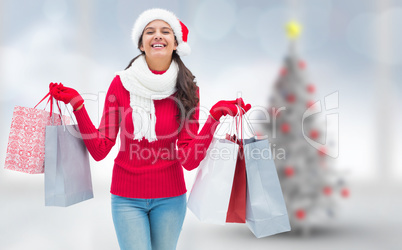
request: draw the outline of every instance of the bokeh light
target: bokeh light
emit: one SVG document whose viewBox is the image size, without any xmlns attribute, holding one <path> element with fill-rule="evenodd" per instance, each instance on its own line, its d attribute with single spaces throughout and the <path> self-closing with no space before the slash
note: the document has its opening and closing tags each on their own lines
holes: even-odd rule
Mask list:
<svg viewBox="0 0 402 250">
<path fill-rule="evenodd" d="M 224 38 L 234 27 L 236 19 L 236 3 L 231 0 L 208 0 L 200 3 L 196 11 L 194 21 L 194 25 L 196 30 L 203 39 L 210 40 L 219 40 Z"/>
<path fill-rule="evenodd" d="M 367 13 L 361 14 L 353 19 L 349 24 L 347 31 L 347 36 L 350 46 L 356 51 L 378 62 L 393 64 L 399 64 L 402 60 L 402 51 L 398 49 L 394 50 L 385 57 L 378 53 L 377 41 L 378 35 L 376 31 L 379 27 L 388 27 L 390 32 L 388 40 L 394 44 L 402 44 L 402 32 L 400 27 L 402 26 L 402 8 L 392 8 L 392 9 L 379 13 Z"/>
</svg>

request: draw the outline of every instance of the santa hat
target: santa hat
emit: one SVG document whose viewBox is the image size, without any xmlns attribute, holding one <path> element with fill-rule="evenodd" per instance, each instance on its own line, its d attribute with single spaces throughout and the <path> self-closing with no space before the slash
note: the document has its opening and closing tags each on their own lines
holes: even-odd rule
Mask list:
<svg viewBox="0 0 402 250">
<path fill-rule="evenodd" d="M 187 43 L 188 29 L 172 12 L 162 9 L 153 8 L 155 9 L 150 9 L 143 12 L 137 19 L 134 25 L 132 32 L 132 38 L 135 45 L 137 45 L 145 27 L 151 22 L 155 20 L 162 20 L 169 24 L 173 30 L 178 44 L 176 52 L 179 56 L 183 56 L 191 54 L 191 48 Z"/>
</svg>

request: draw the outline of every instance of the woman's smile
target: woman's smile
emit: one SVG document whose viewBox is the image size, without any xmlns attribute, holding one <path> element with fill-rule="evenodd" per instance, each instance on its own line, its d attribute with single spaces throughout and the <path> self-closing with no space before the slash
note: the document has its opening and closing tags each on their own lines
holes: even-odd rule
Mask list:
<svg viewBox="0 0 402 250">
<path fill-rule="evenodd" d="M 166 47 L 166 45 L 162 43 L 155 43 L 151 45 L 152 48 L 157 49 L 162 49 Z"/>
</svg>

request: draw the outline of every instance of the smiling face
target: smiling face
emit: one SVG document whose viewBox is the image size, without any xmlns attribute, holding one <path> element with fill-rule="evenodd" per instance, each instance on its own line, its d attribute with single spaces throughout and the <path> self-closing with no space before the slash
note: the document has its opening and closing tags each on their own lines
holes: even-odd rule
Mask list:
<svg viewBox="0 0 402 250">
<path fill-rule="evenodd" d="M 161 20 L 154 20 L 147 25 L 144 29 L 141 42 L 139 47 L 141 51 L 145 52 L 146 57 L 151 58 L 169 58 L 171 59 L 173 51 L 177 49 L 177 43 L 175 39 L 174 33 L 169 24 Z"/>
</svg>

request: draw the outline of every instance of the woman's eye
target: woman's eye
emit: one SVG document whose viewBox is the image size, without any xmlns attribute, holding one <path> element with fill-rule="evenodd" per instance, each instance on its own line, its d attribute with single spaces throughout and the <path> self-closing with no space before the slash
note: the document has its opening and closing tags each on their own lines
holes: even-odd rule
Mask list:
<svg viewBox="0 0 402 250">
<path fill-rule="evenodd" d="M 148 35 L 150 35 L 154 33 L 154 31 L 149 31 L 145 33 Z M 163 34 L 170 34 L 170 31 L 162 31 Z"/>
</svg>

